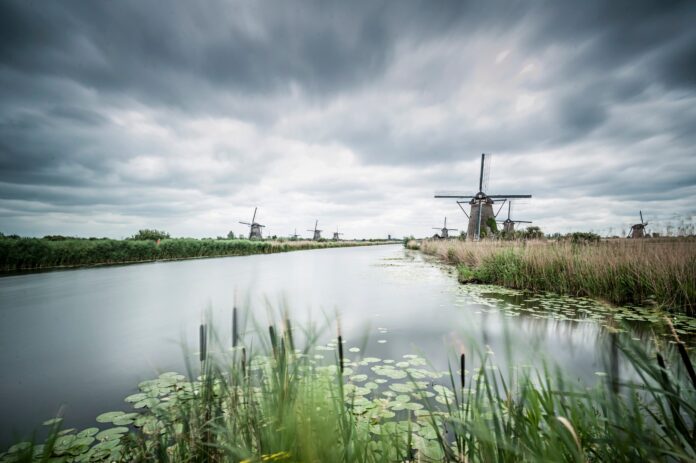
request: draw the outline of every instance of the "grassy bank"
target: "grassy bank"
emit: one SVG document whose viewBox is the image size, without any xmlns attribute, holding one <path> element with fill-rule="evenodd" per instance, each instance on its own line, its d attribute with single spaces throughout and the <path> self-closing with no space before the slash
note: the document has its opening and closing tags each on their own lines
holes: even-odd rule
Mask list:
<svg viewBox="0 0 696 463">
<path fill-rule="evenodd" d="M 10 272 L 56 268 L 129 263 L 209 257 L 238 256 L 257 254 L 264 254 L 311 249 L 370 245 L 383 243 L 376 241 L 277 241 L 273 240 L 255 241 L 236 239 L 232 240 L 194 239 L 164 239 L 159 242 L 147 240 L 75 239 L 55 240 L 32 238 L 0 238 L 0 272 Z"/>
<path fill-rule="evenodd" d="M 484 241 L 478 243 L 455 240 L 428 240 L 407 243 L 407 246 L 419 248 L 424 253 L 436 256 L 448 263 L 458 266 L 460 282 L 479 282 L 535 291 L 550 291 L 562 294 L 599 298 L 615 304 L 637 304 L 656 303 L 665 307 L 691 314 L 696 313 L 696 239 L 676 239 L 613 240 L 596 243 L 576 244 L 565 241 L 528 241 L 524 242 Z"/>
<path fill-rule="evenodd" d="M 425 359 L 409 354 L 400 359 L 344 358 L 341 339 L 321 347 L 322 353 L 335 353 L 336 363 L 320 366 L 311 346 L 295 351 L 292 333 L 275 326 L 268 329 L 260 356 L 242 348 L 218 350 L 216 355 L 202 353 L 202 376 L 193 380 L 176 373 L 164 373 L 158 378 L 140 383 L 138 392 L 125 399 L 124 410 L 109 411 L 96 417 L 102 428 L 62 429 L 60 418 L 45 423 L 52 428 L 51 436 L 41 445 L 25 442 L 14 445 L 0 459 L 4 462 L 35 461 L 76 461 L 267 462 L 411 462 L 628 461 L 695 461 L 696 443 L 692 436 L 696 415 L 696 388 L 683 369 L 688 361 L 670 356 L 670 352 L 649 352 L 628 339 L 616 341 L 637 373 L 637 381 L 617 387 L 609 375 L 593 388 L 574 387 L 574 381 L 545 370 L 518 369 L 505 374 L 494 368 L 489 357 L 463 358 L 447 373 L 428 368 Z"/>
</svg>

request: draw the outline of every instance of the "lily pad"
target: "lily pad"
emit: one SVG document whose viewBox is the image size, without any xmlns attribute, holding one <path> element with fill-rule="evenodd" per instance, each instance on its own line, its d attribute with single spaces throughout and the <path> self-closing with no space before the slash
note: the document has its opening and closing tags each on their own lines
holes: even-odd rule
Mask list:
<svg viewBox="0 0 696 463">
<path fill-rule="evenodd" d="M 98 416 L 97 415 L 96 421 L 102 423 L 110 423 L 116 418 L 120 416 L 126 414 L 122 411 L 112 411 L 110 412 L 103 413 Z"/>
</svg>

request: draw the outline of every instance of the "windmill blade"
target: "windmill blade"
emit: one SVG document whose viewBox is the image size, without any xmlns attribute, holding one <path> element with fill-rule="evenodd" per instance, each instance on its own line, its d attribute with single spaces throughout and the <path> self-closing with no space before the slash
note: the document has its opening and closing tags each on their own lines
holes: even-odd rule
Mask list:
<svg viewBox="0 0 696 463">
<path fill-rule="evenodd" d="M 642 225 L 644 222 L 642 213 L 642 209 L 640 212 L 639 210 L 641 222 Z"/>
<path fill-rule="evenodd" d="M 489 190 L 490 182 L 490 178 L 491 168 L 493 160 L 493 154 L 486 154 L 486 161 L 483 166 L 482 175 L 482 188 L 479 190 L 484 192 Z"/>
<path fill-rule="evenodd" d="M 254 212 L 252 219 L 252 223 L 256 222 L 255 221 L 255 217 L 257 212 L 257 207 L 255 207 Z"/>
<path fill-rule="evenodd" d="M 265 225 L 257 224 L 259 227 L 265 227 L 263 228 L 267 227 Z"/>
<path fill-rule="evenodd" d="M 317 230 L 318 224 L 318 218 L 315 222 L 315 231 Z"/>
<path fill-rule="evenodd" d="M 462 205 L 462 203 L 463 202 L 457 201 L 457 203 L 460 208 L 467 218 L 468 219 L 470 218 L 468 213 L 466 211 Z"/>
<path fill-rule="evenodd" d="M 478 191 L 483 191 L 484 168 L 485 160 L 485 153 L 482 153 L 481 158 L 480 169 L 479 186 Z"/>
<path fill-rule="evenodd" d="M 495 199 L 505 199 L 524 198 L 532 198 L 532 195 L 525 195 L 513 194 L 511 195 L 487 195 L 488 198 Z"/>
<path fill-rule="evenodd" d="M 238 223 L 250 226 L 252 225 L 251 223 L 243 222 L 239 221 L 241 222 Z"/>
<path fill-rule="evenodd" d="M 467 199 L 474 199 L 475 195 L 453 191 L 437 191 L 434 195 L 435 198 L 446 198 Z"/>
<path fill-rule="evenodd" d="M 531 221 L 527 221 L 517 220 L 512 221 L 515 223 L 534 223 Z"/>
</svg>

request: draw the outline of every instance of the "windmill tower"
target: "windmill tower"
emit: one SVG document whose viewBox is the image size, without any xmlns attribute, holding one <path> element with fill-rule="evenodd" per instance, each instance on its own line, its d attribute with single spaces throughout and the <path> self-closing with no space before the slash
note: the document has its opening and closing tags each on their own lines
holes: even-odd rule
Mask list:
<svg viewBox="0 0 696 463">
<path fill-rule="evenodd" d="M 297 234 L 296 229 L 295 229 L 293 234 L 290 237 L 290 239 L 296 241 L 294 240 L 298 240 L 299 235 Z"/>
<path fill-rule="evenodd" d="M 247 225 L 250 227 L 249 240 L 256 239 L 262 239 L 262 235 L 261 228 L 265 227 L 265 225 L 262 225 L 256 222 L 255 219 L 257 211 L 257 206 L 255 208 L 251 223 L 243 222 L 238 222 L 241 224 Z"/>
<path fill-rule="evenodd" d="M 480 240 L 482 230 L 488 233 L 492 232 L 488 224 L 494 221 L 506 201 L 515 198 L 531 198 L 531 195 L 488 195 L 483 190 L 485 158 L 485 154 L 481 154 L 481 163 L 479 185 L 479 192 L 472 196 L 467 194 L 453 193 L 436 193 L 434 198 L 449 198 L 458 199 L 457 203 L 469 220 L 467 231 L 467 236 L 469 239 Z M 503 201 L 496 213 L 493 208 L 497 199 Z M 468 202 L 470 206 L 470 211 L 468 214 L 462 205 Z"/>
<path fill-rule="evenodd" d="M 514 232 L 514 228 L 516 223 L 532 223 L 531 221 L 511 220 L 511 209 L 512 201 L 508 201 L 508 210 L 507 219 L 501 223 L 503 223 L 503 233 L 511 236 Z"/>
<path fill-rule="evenodd" d="M 447 226 L 447 219 L 445 216 L 444 220 L 444 224 L 442 228 L 433 227 L 433 229 L 438 230 L 440 230 L 441 233 L 440 238 L 445 239 L 449 238 L 448 231 L 455 231 L 458 229 L 448 229 Z"/>
<path fill-rule="evenodd" d="M 332 240 L 334 241 L 338 241 L 340 240 L 340 236 L 344 234 L 342 233 L 338 233 L 338 227 L 334 233 L 333 231 L 333 235 Z"/>
<path fill-rule="evenodd" d="M 642 211 L 638 211 L 640 212 L 640 217 L 641 223 L 632 225 L 631 229 L 629 233 L 628 238 L 644 238 L 646 235 L 645 228 L 648 224 L 648 222 L 644 222 L 643 216 L 642 215 Z"/>
<path fill-rule="evenodd" d="M 313 236 L 312 240 L 317 241 L 321 239 L 321 230 L 318 229 L 318 220 L 316 220 L 314 229 L 312 230 L 306 230 L 313 232 Z"/>
</svg>

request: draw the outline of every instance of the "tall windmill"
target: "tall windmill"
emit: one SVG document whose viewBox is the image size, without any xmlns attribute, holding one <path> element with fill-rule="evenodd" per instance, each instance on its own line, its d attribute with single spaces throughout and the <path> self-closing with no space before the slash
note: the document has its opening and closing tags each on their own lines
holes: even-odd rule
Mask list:
<svg viewBox="0 0 696 463">
<path fill-rule="evenodd" d="M 450 198 L 458 200 L 457 203 L 469 220 L 467 235 L 469 239 L 479 240 L 481 236 L 481 231 L 486 230 L 490 233 L 490 228 L 488 224 L 497 216 L 506 201 L 515 198 L 531 198 L 531 195 L 488 195 L 483 190 L 485 158 L 485 154 L 481 154 L 481 163 L 479 185 L 479 191 L 475 195 L 471 195 L 456 193 L 436 193 L 434 198 Z M 496 213 L 493 208 L 496 200 L 502 200 L 502 204 Z M 462 204 L 467 203 L 471 206 L 468 215 Z"/>
<path fill-rule="evenodd" d="M 640 223 L 632 225 L 631 230 L 629 233 L 628 238 L 644 238 L 646 235 L 645 228 L 648 224 L 648 222 L 644 222 L 643 216 L 642 215 L 642 211 L 638 211 L 640 212 Z"/>
<path fill-rule="evenodd" d="M 241 224 L 247 225 L 250 227 L 249 240 L 256 239 L 262 239 L 261 227 L 262 229 L 266 225 L 262 225 L 256 222 L 255 219 L 257 212 L 257 206 L 255 208 L 251 223 L 243 222 L 238 222 Z"/>
<path fill-rule="evenodd" d="M 317 241 L 321 239 L 321 230 L 318 229 L 318 220 L 316 220 L 314 229 L 312 230 L 310 229 L 306 231 L 312 231 L 313 233 L 313 240 Z"/>
<path fill-rule="evenodd" d="M 297 233 L 296 229 L 295 227 L 294 233 L 290 236 L 291 240 L 297 240 L 299 236 Z"/>
<path fill-rule="evenodd" d="M 514 233 L 514 228 L 516 223 L 532 223 L 531 221 L 511 220 L 511 209 L 512 201 L 508 201 L 508 210 L 507 219 L 501 223 L 503 223 L 503 232 L 506 234 L 510 234 Z"/>
<path fill-rule="evenodd" d="M 338 233 L 338 227 L 334 233 L 333 231 L 333 235 L 332 240 L 334 241 L 338 241 L 340 240 L 340 236 L 344 234 L 342 233 Z"/>
<path fill-rule="evenodd" d="M 441 233 L 440 238 L 445 239 L 449 238 L 448 231 L 455 231 L 458 229 L 453 229 L 447 228 L 447 219 L 445 216 L 444 220 L 444 224 L 442 228 L 433 227 L 433 229 L 438 230 L 440 230 Z"/>
</svg>

